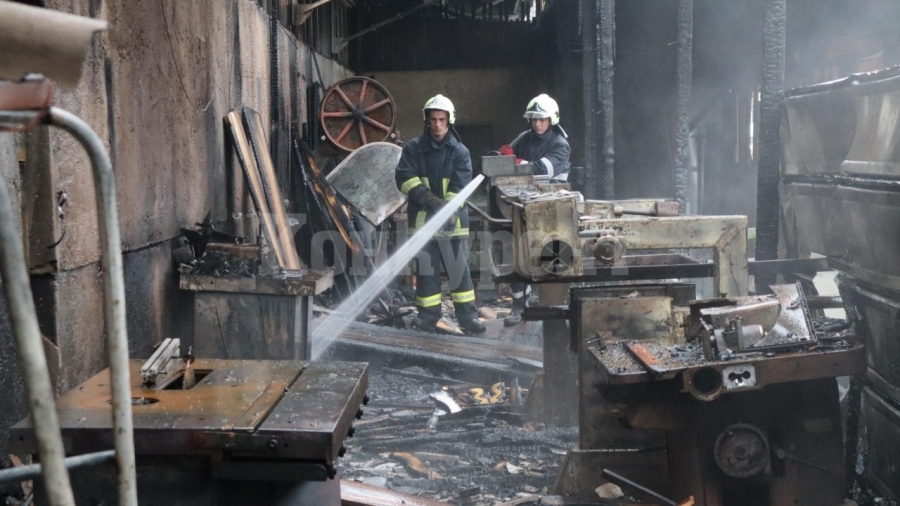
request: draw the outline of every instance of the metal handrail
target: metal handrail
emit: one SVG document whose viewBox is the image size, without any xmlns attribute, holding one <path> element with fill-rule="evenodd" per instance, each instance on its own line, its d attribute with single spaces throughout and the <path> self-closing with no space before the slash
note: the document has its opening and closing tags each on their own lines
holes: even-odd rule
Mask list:
<svg viewBox="0 0 900 506">
<path fill-rule="evenodd" d="M 6 185 L 0 183 L 0 273 L 16 341 L 19 366 L 22 374 L 38 447 L 38 453 L 43 464 L 43 476 L 50 504 L 56 506 L 75 506 L 74 498 L 64 460 L 65 455 L 48 367 L 43 347 L 25 260 L 21 234 L 14 225 L 16 221 Z"/>
<path fill-rule="evenodd" d="M 110 159 L 101 140 L 88 124 L 70 112 L 53 106 L 36 110 L 0 111 L 0 126 L 11 127 L 18 125 L 24 130 L 34 125 L 37 119 L 43 119 L 47 124 L 64 129 L 80 142 L 89 155 L 95 187 L 101 247 L 101 266 L 104 273 L 104 309 L 111 380 L 114 435 L 119 504 L 125 506 L 137 506 L 137 496 L 129 363 L 124 299 L 124 283 L 114 175 Z M 64 458 L 64 451 L 50 378 L 36 317 L 20 235 L 15 227 L 9 196 L 5 186 L 0 184 L 0 265 L 18 347 L 18 354 L 23 374 L 40 455 L 48 499 L 52 505 L 75 505 Z"/>
<path fill-rule="evenodd" d="M 114 437 L 118 475 L 119 504 L 123 506 L 137 506 L 137 493 L 129 363 L 125 308 L 124 282 L 120 232 L 118 220 L 115 178 L 110 159 L 100 138 L 83 120 L 68 111 L 55 107 L 50 107 L 48 120 L 50 124 L 66 130 L 80 142 L 90 157 L 95 185 L 101 246 L 101 267 L 104 273 L 104 310 L 106 323 L 107 349 L 109 357 L 112 394 Z"/>
</svg>

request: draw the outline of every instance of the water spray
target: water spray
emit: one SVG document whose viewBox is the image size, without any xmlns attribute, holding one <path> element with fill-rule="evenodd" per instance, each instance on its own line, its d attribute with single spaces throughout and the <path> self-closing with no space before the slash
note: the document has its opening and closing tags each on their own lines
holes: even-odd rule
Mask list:
<svg viewBox="0 0 900 506">
<path fill-rule="evenodd" d="M 441 228 L 454 212 L 458 210 L 483 180 L 484 176 L 478 175 L 457 195 L 411 237 L 353 293 L 313 331 L 311 360 L 316 361 L 342 333 L 358 314 L 370 305 L 374 300 Z"/>
</svg>

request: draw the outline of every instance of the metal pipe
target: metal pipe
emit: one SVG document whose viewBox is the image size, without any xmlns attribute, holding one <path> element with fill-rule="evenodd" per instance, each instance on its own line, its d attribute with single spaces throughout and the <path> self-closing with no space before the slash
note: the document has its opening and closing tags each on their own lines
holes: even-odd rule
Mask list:
<svg viewBox="0 0 900 506">
<path fill-rule="evenodd" d="M 465 203 L 468 207 L 472 209 L 477 213 L 483 218 L 491 223 L 500 224 L 512 224 L 514 220 L 508 219 L 502 219 L 494 218 L 489 215 L 473 203 L 466 201 Z"/>
<path fill-rule="evenodd" d="M 104 273 L 104 309 L 111 380 L 115 450 L 118 470 L 118 492 L 120 505 L 137 506 L 137 498 L 129 362 L 125 310 L 124 284 L 120 232 L 118 220 L 115 177 L 109 157 L 101 140 L 86 122 L 69 112 L 56 107 L 50 107 L 49 123 L 67 131 L 81 143 L 90 157 L 95 185 L 101 246 L 101 267 Z"/>
<path fill-rule="evenodd" d="M 763 67 L 763 83 L 760 107 L 760 137 L 758 167 L 757 213 L 757 237 L 755 258 L 759 260 L 771 260 L 777 258 L 780 204 L 779 192 L 781 147 L 780 138 L 781 112 L 780 108 L 784 97 L 785 55 L 786 47 L 786 0 L 767 0 L 765 11 Z M 765 287 L 774 283 L 774 276 L 756 280 L 756 287 Z"/>
<path fill-rule="evenodd" d="M 690 155 L 690 112 L 692 96 L 692 46 L 693 24 L 693 0 L 679 0 L 678 9 L 677 78 L 678 87 L 677 108 L 676 154 L 675 165 L 675 198 L 679 205 L 680 213 L 685 215 L 688 189 L 688 167 Z"/>
<path fill-rule="evenodd" d="M 42 464 L 38 463 L 23 466 L 0 470 L 0 483 L 5 483 L 18 482 L 36 479 L 41 476 L 42 470 Z M 115 458 L 115 450 L 108 450 L 70 457 L 64 459 L 64 464 L 67 469 L 73 469 L 100 464 L 113 461 Z"/>
<path fill-rule="evenodd" d="M 816 296 L 808 296 L 806 299 L 808 309 L 820 309 L 839 308 L 843 309 L 843 300 L 841 296 L 825 296 L 820 295 Z"/>
<path fill-rule="evenodd" d="M 48 492 L 48 500 L 52 505 L 75 506 L 74 498 L 64 460 L 65 455 L 48 367 L 44 352 L 25 260 L 21 234 L 17 229 L 8 191 L 5 184 L 0 184 L 0 273 L 16 341 L 18 362 L 22 374 L 41 461 L 45 463 L 44 483 Z"/>
</svg>

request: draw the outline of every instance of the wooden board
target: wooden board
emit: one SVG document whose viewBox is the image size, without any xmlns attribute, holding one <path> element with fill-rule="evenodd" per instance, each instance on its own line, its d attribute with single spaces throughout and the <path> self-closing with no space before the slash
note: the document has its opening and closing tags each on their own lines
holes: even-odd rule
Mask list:
<svg viewBox="0 0 900 506">
<path fill-rule="evenodd" d="M 289 225 L 286 213 L 269 151 L 265 133 L 260 116 L 255 110 L 245 107 L 243 111 L 244 126 L 247 130 L 251 144 L 256 156 L 257 166 L 260 172 L 264 192 L 274 217 L 277 234 L 277 239 L 280 244 L 284 257 L 287 269 L 298 269 L 302 267 L 293 239 L 293 234 Z"/>
<path fill-rule="evenodd" d="M 234 149 L 250 185 L 250 195 L 260 216 L 266 236 L 274 252 L 279 266 L 283 268 L 288 268 L 281 244 L 278 240 L 277 230 L 272 220 L 272 213 L 269 208 L 262 181 L 250 143 L 246 135 L 237 110 L 232 110 L 226 116 L 225 121 L 230 128 L 234 143 Z"/>
</svg>

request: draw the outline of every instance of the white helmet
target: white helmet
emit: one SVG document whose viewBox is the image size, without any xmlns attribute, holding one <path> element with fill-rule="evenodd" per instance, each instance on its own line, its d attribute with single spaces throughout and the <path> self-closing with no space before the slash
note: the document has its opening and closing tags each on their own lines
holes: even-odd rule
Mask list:
<svg viewBox="0 0 900 506">
<path fill-rule="evenodd" d="M 449 115 L 449 124 L 452 125 L 455 123 L 455 109 L 453 103 L 446 97 L 440 94 L 438 94 L 428 100 L 423 108 L 423 117 L 426 123 L 428 122 L 428 110 L 437 110 L 446 111 Z"/>
<path fill-rule="evenodd" d="M 551 118 L 551 125 L 557 125 L 560 119 L 559 108 L 556 101 L 546 94 L 541 94 L 530 101 L 523 116 L 527 120 L 547 118 Z"/>
</svg>

